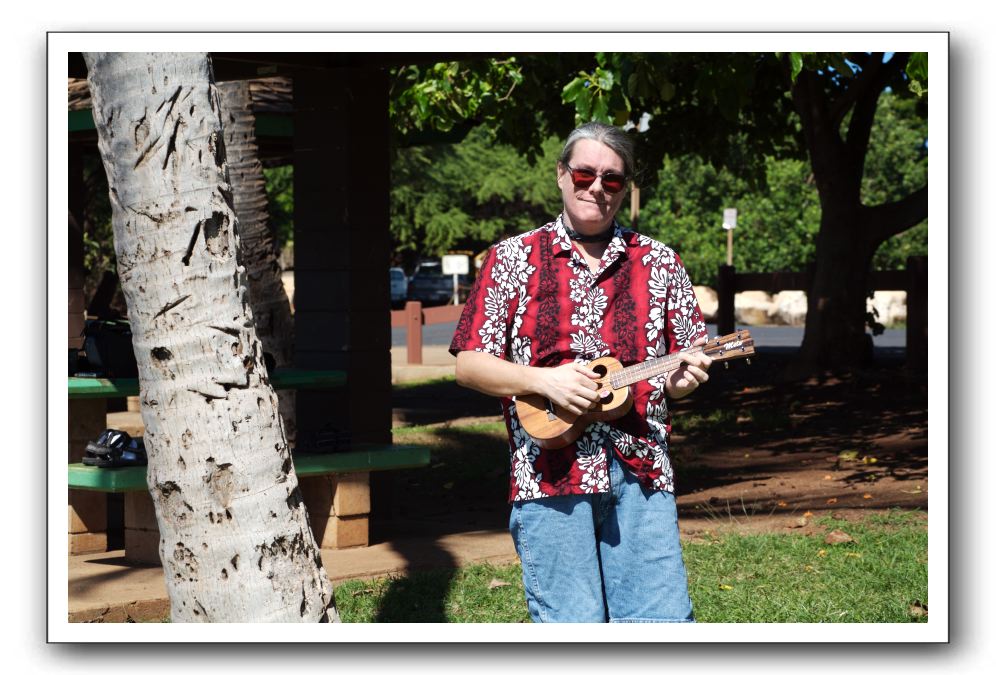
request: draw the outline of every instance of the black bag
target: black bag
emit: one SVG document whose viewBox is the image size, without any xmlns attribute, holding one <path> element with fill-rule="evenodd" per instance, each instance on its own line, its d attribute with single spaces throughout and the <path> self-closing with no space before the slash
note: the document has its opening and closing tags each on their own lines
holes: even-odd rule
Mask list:
<svg viewBox="0 0 996 675">
<path fill-rule="evenodd" d="M 134 378 L 138 377 L 137 366 L 132 343 L 132 335 L 129 322 L 122 320 L 88 320 L 85 327 L 83 351 L 90 369 L 107 378 Z"/>
</svg>

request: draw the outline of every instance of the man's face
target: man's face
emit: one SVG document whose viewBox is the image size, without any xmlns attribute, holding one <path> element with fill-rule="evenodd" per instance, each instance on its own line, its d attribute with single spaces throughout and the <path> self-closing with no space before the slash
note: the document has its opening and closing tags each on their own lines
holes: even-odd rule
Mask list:
<svg viewBox="0 0 996 675">
<path fill-rule="evenodd" d="M 558 185 L 562 191 L 565 213 L 570 227 L 581 234 L 594 234 L 604 231 L 622 203 L 626 190 L 621 190 L 615 193 L 605 192 L 601 175 L 608 173 L 624 174 L 624 163 L 622 158 L 607 146 L 591 139 L 583 139 L 574 144 L 569 164 L 571 169 L 586 169 L 599 176 L 587 187 L 577 186 L 573 183 L 570 170 L 563 164 L 558 164 Z"/>
</svg>

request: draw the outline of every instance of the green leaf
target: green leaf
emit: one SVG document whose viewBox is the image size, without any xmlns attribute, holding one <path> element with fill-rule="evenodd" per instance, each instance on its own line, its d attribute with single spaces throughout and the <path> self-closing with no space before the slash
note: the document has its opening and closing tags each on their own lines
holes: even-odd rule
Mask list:
<svg viewBox="0 0 996 675">
<path fill-rule="evenodd" d="M 928 62 L 928 57 L 927 53 L 921 52 L 914 52 L 910 56 L 906 69 L 906 73 L 910 79 L 909 87 L 911 91 L 919 97 L 924 96 L 927 92 Z"/>
<path fill-rule="evenodd" d="M 614 81 L 613 73 L 600 68 L 596 70 L 597 82 L 599 87 L 604 90 L 609 90 L 613 87 Z"/>
<path fill-rule="evenodd" d="M 590 121 L 591 117 L 592 101 L 592 94 L 590 88 L 585 88 L 580 93 L 575 101 L 576 113 L 582 121 Z"/>
<path fill-rule="evenodd" d="M 924 82 L 926 82 L 928 77 L 928 55 L 924 52 L 912 52 L 906 67 L 906 71 L 910 78 Z"/>
<path fill-rule="evenodd" d="M 599 96 L 595 98 L 592 111 L 592 119 L 607 123 L 610 122 L 608 108 L 608 101 L 606 96 Z"/>
<path fill-rule="evenodd" d="M 575 78 L 566 85 L 564 87 L 562 91 L 562 100 L 565 102 L 569 102 L 576 101 L 581 94 L 585 91 L 585 83 L 588 79 L 580 76 Z"/>
<path fill-rule="evenodd" d="M 665 80 L 660 87 L 661 98 L 664 102 L 668 102 L 672 100 L 676 93 L 676 88 L 674 84 L 669 81 Z"/>
<path fill-rule="evenodd" d="M 799 74 L 803 68 L 803 58 L 802 53 L 796 52 L 790 52 L 789 56 L 791 69 L 791 79 L 794 84 Z"/>
</svg>

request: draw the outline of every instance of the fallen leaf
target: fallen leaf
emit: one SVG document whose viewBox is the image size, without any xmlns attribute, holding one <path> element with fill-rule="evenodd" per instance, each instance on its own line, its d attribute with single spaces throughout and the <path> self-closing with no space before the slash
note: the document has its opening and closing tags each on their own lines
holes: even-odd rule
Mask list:
<svg viewBox="0 0 996 675">
<path fill-rule="evenodd" d="M 800 517 L 787 526 L 792 529 L 797 528 L 804 527 L 808 524 L 808 520 L 804 517 Z"/>
<path fill-rule="evenodd" d="M 783 501 L 780 501 L 776 504 L 780 507 L 786 507 L 788 506 L 787 502 Z"/>
<path fill-rule="evenodd" d="M 901 492 L 909 494 L 921 494 L 923 491 L 920 485 L 916 485 L 914 489 L 912 490 L 901 490 Z"/>
<path fill-rule="evenodd" d="M 805 564 L 804 570 L 807 572 L 813 572 L 815 568 L 812 566 L 807 564 L 806 566 Z"/>
<path fill-rule="evenodd" d="M 866 493 L 863 495 L 863 499 L 872 499 L 873 497 L 870 493 Z"/>
<path fill-rule="evenodd" d="M 828 474 L 823 477 L 823 480 L 833 480 L 833 479 L 832 475 Z"/>
<path fill-rule="evenodd" d="M 806 511 L 803 515 L 803 517 L 811 517 L 813 516 L 812 512 L 808 511 Z"/>
<path fill-rule="evenodd" d="M 504 582 L 494 577 L 489 584 L 488 588 L 493 589 L 497 588 L 512 585 L 508 582 Z"/>
<path fill-rule="evenodd" d="M 860 553 L 848 552 L 846 554 L 845 552 L 845 557 L 857 558 L 861 558 L 862 557 Z"/>
<path fill-rule="evenodd" d="M 838 453 L 838 458 L 845 460 L 853 460 L 857 458 L 858 452 L 857 450 L 845 450 Z"/>
<path fill-rule="evenodd" d="M 850 543 L 854 541 L 852 537 L 840 530 L 834 530 L 827 535 L 824 541 L 828 544 L 835 545 L 845 543 Z"/>
<path fill-rule="evenodd" d="M 825 502 L 828 504 L 834 504 L 838 502 L 837 498 L 830 498 Z"/>
<path fill-rule="evenodd" d="M 862 462 L 866 464 L 872 464 L 877 463 L 877 458 L 876 458 L 872 456 L 866 456 L 862 458 Z"/>
<path fill-rule="evenodd" d="M 926 605 L 924 605 L 918 601 L 914 601 L 909 607 L 910 615 L 928 617 L 928 610 Z"/>
<path fill-rule="evenodd" d="M 446 483 L 442 486 L 444 489 L 449 490 L 453 488 L 454 484 L 455 483 L 451 481 Z"/>
<path fill-rule="evenodd" d="M 817 552 L 817 556 L 822 558 L 826 556 L 827 555 L 827 551 L 825 549 L 821 549 Z"/>
<path fill-rule="evenodd" d="M 370 588 L 361 589 L 353 592 L 351 597 L 356 597 L 363 594 L 370 594 L 374 592 L 374 589 Z"/>
<path fill-rule="evenodd" d="M 719 589 L 722 590 L 726 591 L 733 590 L 733 587 L 729 585 L 723 584 L 719 584 Z"/>
</svg>

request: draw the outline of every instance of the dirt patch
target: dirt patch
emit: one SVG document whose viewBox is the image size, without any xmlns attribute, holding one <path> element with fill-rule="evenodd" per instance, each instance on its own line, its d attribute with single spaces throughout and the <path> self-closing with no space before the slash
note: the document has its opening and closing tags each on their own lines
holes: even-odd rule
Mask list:
<svg viewBox="0 0 996 675">
<path fill-rule="evenodd" d="M 848 520 L 893 508 L 927 511 L 927 375 L 906 369 L 900 361 L 889 361 L 859 372 L 824 376 L 798 382 L 781 381 L 788 356 L 761 354 L 751 366 L 739 365 L 717 373 L 694 396 L 673 405 L 674 422 L 671 446 L 682 531 L 690 537 L 730 530 L 745 532 L 774 531 L 807 533 L 815 520 L 827 515 Z M 453 492 L 453 487 L 438 491 L 433 482 L 454 480 L 441 470 L 420 472 L 413 481 L 402 479 L 393 486 L 404 503 L 406 517 L 445 520 L 450 528 L 458 527 L 463 513 L 472 514 L 473 525 L 494 524 L 501 527 L 508 514 L 504 501 L 493 502 L 507 487 L 507 456 L 503 472 L 483 463 L 476 489 L 461 491 L 441 510 L 438 496 Z M 436 382 L 424 388 L 414 387 L 395 392 L 395 426 L 433 425 L 433 429 L 455 429 L 466 423 L 500 422 L 497 400 L 458 387 L 454 382 Z M 412 442 L 399 433 L 396 442 Z"/>
</svg>

